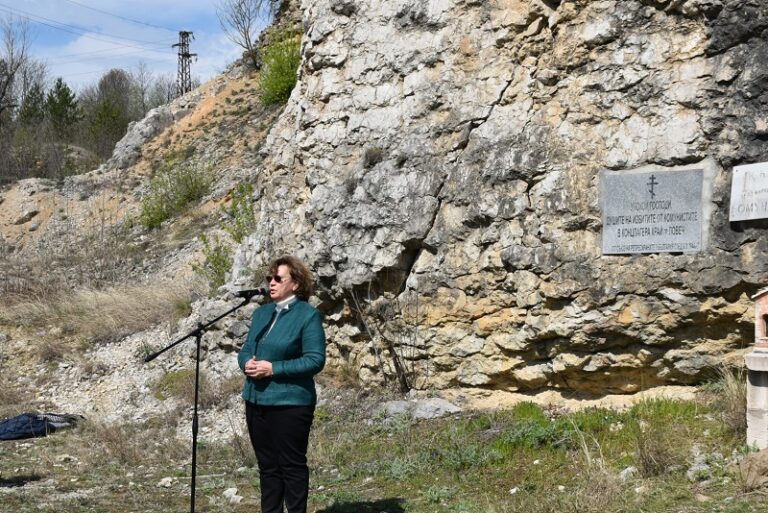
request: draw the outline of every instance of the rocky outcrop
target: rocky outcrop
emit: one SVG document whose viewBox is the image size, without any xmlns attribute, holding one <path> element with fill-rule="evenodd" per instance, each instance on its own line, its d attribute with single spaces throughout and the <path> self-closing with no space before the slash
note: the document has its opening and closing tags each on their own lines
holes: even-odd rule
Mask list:
<svg viewBox="0 0 768 513">
<path fill-rule="evenodd" d="M 766 160 L 768 45 L 761 36 L 768 27 L 768 9 L 763 2 L 744 0 L 637 1 L 449 0 L 371 2 L 303 1 L 306 31 L 299 85 L 263 150 L 266 166 L 256 179 L 260 227 L 239 250 L 232 285 L 242 285 L 244 268 L 262 265 L 278 252 L 293 252 L 309 260 L 319 279 L 319 305 L 326 313 L 333 365 L 352 367 L 363 380 L 399 380 L 405 386 L 420 388 L 470 387 L 518 391 L 557 388 L 570 391 L 629 393 L 657 385 L 699 383 L 721 362 L 736 362 L 753 337 L 750 293 L 767 282 L 765 222 L 728 223 L 731 166 Z M 714 168 L 707 249 L 695 254 L 601 255 L 598 172 L 652 165 L 669 167 L 702 162 Z"/>
<path fill-rule="evenodd" d="M 143 145 L 150 141 L 174 121 L 174 117 L 169 106 L 164 105 L 149 111 L 144 119 L 131 123 L 128 127 L 126 135 L 117 143 L 112 156 L 106 164 L 106 168 L 126 169 L 140 160 Z"/>
<path fill-rule="evenodd" d="M 144 146 L 154 139 L 172 124 L 178 122 L 195 109 L 208 94 L 217 94 L 225 82 L 224 77 L 219 77 L 210 87 L 211 91 L 205 91 L 198 89 L 176 99 L 171 103 L 157 107 L 149 111 L 143 119 L 130 123 L 124 136 L 118 141 L 111 157 L 101 169 L 117 169 L 124 170 L 138 163 L 143 155 Z"/>
</svg>

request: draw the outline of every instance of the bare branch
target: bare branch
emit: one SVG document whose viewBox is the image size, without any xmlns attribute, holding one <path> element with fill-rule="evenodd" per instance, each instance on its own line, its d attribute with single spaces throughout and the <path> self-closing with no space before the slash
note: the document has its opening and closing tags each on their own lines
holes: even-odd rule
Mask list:
<svg viewBox="0 0 768 513">
<path fill-rule="evenodd" d="M 245 50 L 255 67 L 259 66 L 258 58 L 255 46 L 257 36 L 260 31 L 274 14 L 280 2 L 275 0 L 221 0 L 217 7 L 217 14 L 221 27 L 231 41 Z"/>
<path fill-rule="evenodd" d="M 0 22 L 0 30 L 2 30 L 2 46 L 0 56 L 0 116 L 16 105 L 14 94 L 14 84 L 20 69 L 27 64 L 29 57 L 29 44 L 28 21 L 8 16 Z"/>
</svg>

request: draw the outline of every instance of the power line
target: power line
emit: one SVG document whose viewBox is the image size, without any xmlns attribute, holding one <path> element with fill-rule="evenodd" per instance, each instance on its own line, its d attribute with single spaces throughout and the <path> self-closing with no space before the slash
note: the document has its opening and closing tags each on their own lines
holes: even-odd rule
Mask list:
<svg viewBox="0 0 768 513">
<path fill-rule="evenodd" d="M 111 68 L 106 68 L 108 69 L 103 69 L 99 70 L 84 72 L 66 74 L 67 77 L 80 76 L 93 74 L 100 73 L 105 73 L 111 70 Z"/>
<path fill-rule="evenodd" d="M 56 57 L 59 58 L 78 57 L 111 52 L 123 48 L 123 46 L 115 43 L 115 48 L 104 49 L 78 53 L 66 54 L 57 55 Z M 156 49 L 158 50 L 167 48 L 166 43 L 161 45 L 157 45 Z M 143 49 L 133 51 L 132 53 L 139 51 L 145 51 L 149 48 L 141 48 Z M 131 46 L 126 48 L 132 48 Z"/>
<path fill-rule="evenodd" d="M 141 52 L 136 50 L 128 52 L 97 56 L 86 57 L 78 59 L 67 60 L 61 61 L 57 59 L 54 63 L 58 66 L 77 63 L 85 63 L 89 61 L 96 61 L 118 57 L 126 57 L 135 56 Z M 170 54 L 162 58 L 142 58 L 141 60 L 148 62 L 171 62 L 175 58 Z"/>
<path fill-rule="evenodd" d="M 40 16 L 12 8 L 4 4 L 0 3 L 0 11 L 4 11 L 36 23 L 44 25 L 54 29 L 70 33 L 87 38 L 112 44 L 121 44 L 122 46 L 151 51 L 159 51 L 150 48 L 124 44 L 93 36 L 76 27 Z M 117 36 L 105 35 L 107 37 L 114 39 L 120 39 L 145 44 L 156 45 L 164 43 L 159 41 L 150 42 Z M 61 26 L 53 25 L 49 23 L 55 23 Z"/>
<path fill-rule="evenodd" d="M 156 25 L 125 17 L 115 14 L 93 7 L 77 2 L 73 0 L 64 0 L 70 3 L 87 9 L 114 17 L 123 20 L 128 21 L 133 23 L 150 27 L 164 30 L 174 32 L 178 32 L 178 30 Z"/>
<path fill-rule="evenodd" d="M 69 73 L 63 74 L 57 73 L 53 74 L 58 77 L 59 75 L 63 78 L 82 76 L 96 74 L 104 74 L 117 68 L 113 67 L 109 67 L 91 71 L 80 72 L 76 73 Z M 172 75 L 172 72 L 165 73 L 170 76 Z M 117 69 L 123 69 L 122 67 Z"/>
</svg>

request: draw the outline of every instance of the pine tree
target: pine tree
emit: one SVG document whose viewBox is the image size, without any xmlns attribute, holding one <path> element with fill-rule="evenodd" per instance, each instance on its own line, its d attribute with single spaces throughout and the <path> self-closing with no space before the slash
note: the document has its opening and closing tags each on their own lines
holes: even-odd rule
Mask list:
<svg viewBox="0 0 768 513">
<path fill-rule="evenodd" d="M 116 143 L 125 133 L 129 120 L 125 111 L 121 106 L 114 103 L 109 99 L 105 99 L 96 104 L 95 108 L 87 120 L 89 133 L 92 143 L 93 148 L 100 157 L 107 158 L 111 155 Z"/>
<path fill-rule="evenodd" d="M 71 138 L 72 128 L 77 122 L 79 118 L 79 108 L 75 95 L 62 78 L 57 78 L 53 88 L 47 93 L 45 104 L 45 109 L 57 136 L 62 141 L 69 141 Z"/>
<path fill-rule="evenodd" d="M 42 123 L 46 115 L 46 100 L 44 91 L 39 83 L 34 83 L 24 98 L 18 113 L 18 121 L 22 124 L 28 126 L 36 126 Z"/>
</svg>

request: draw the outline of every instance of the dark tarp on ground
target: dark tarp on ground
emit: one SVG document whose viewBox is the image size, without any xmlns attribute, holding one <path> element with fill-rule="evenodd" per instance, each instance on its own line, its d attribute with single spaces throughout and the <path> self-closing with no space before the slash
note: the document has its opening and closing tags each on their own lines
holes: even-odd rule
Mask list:
<svg viewBox="0 0 768 513">
<path fill-rule="evenodd" d="M 72 427 L 84 417 L 77 415 L 47 413 L 24 413 L 15 417 L 0 421 L 0 441 L 13 440 L 46 436 L 49 434 L 61 429 Z"/>
</svg>

